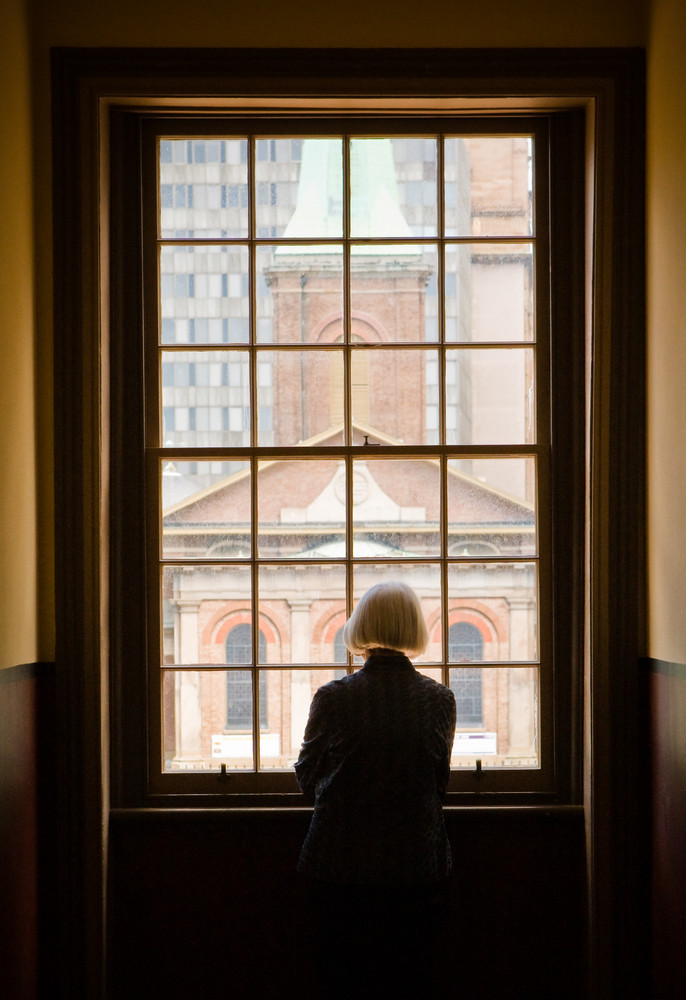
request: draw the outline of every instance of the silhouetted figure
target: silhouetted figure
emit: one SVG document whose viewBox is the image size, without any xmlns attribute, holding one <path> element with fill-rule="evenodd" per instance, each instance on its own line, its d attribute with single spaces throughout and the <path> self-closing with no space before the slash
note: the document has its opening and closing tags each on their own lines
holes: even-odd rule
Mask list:
<svg viewBox="0 0 686 1000">
<path fill-rule="evenodd" d="M 347 649 L 366 658 L 360 671 L 322 686 L 314 696 L 296 772 L 301 790 L 315 801 L 314 813 L 297 868 L 310 882 L 313 903 L 317 962 L 321 998 L 416 998 L 426 1000 L 435 995 L 434 971 L 441 889 L 452 863 L 442 813 L 455 726 L 456 703 L 451 690 L 416 671 L 406 654 L 419 654 L 426 648 L 428 637 L 418 598 L 405 583 L 387 582 L 374 586 L 363 596 L 343 630 Z"/>
</svg>

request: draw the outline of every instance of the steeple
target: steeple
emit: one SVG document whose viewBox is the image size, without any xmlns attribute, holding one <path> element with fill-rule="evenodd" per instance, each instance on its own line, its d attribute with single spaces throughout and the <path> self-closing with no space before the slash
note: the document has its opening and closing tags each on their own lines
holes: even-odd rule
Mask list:
<svg viewBox="0 0 686 1000">
<path fill-rule="evenodd" d="M 351 141 L 351 236 L 361 238 L 409 238 L 412 233 L 400 209 L 391 138 L 364 138 Z M 296 206 L 283 235 L 285 239 L 292 238 L 325 237 L 340 238 L 343 233 L 343 201 L 342 148 L 340 139 L 307 139 L 303 141 L 301 167 Z M 374 255 L 384 252 L 417 254 L 417 247 L 374 247 Z M 354 253 L 365 253 L 364 247 L 354 248 Z"/>
</svg>

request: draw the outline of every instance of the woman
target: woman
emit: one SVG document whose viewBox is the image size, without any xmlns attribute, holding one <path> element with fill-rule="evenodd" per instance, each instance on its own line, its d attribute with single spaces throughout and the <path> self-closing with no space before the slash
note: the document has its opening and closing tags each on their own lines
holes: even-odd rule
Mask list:
<svg viewBox="0 0 686 1000">
<path fill-rule="evenodd" d="M 296 772 L 300 789 L 315 800 L 314 812 L 297 869 L 310 880 L 315 907 L 317 956 L 323 997 L 431 997 L 440 886 L 450 871 L 450 852 L 442 812 L 455 726 L 455 699 L 450 689 L 416 672 L 407 654 L 422 654 L 429 640 L 417 595 L 405 583 L 381 582 L 365 593 L 345 626 L 344 641 L 351 653 L 366 656 L 361 670 L 321 687 L 314 696 Z"/>
</svg>

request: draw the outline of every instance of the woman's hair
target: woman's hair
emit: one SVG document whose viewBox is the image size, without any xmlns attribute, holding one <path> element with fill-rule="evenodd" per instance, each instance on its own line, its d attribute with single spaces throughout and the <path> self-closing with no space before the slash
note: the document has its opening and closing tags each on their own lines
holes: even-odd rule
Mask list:
<svg viewBox="0 0 686 1000">
<path fill-rule="evenodd" d="M 346 647 L 354 654 L 360 655 L 369 649 L 379 647 L 397 650 L 409 655 L 422 653 L 428 644 L 428 633 L 417 595 L 408 585 L 394 580 L 373 585 L 362 597 L 345 625 L 343 636 Z"/>
</svg>

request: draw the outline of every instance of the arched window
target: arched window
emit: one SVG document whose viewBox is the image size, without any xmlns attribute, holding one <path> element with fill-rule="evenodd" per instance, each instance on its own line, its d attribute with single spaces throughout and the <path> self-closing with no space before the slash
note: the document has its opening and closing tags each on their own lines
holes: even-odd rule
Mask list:
<svg viewBox="0 0 686 1000">
<path fill-rule="evenodd" d="M 333 644 L 333 657 L 334 663 L 339 664 L 347 665 L 347 648 L 344 643 L 343 636 L 344 627 L 342 627 L 335 633 Z M 346 675 L 346 669 L 336 669 L 333 674 L 336 680 Z"/>
<path fill-rule="evenodd" d="M 227 672 L 226 689 L 226 729 L 252 729 L 252 682 L 250 670 L 231 670 Z M 225 644 L 225 663 L 230 664 L 249 664 L 252 660 L 252 632 L 250 624 L 238 624 L 227 634 Z M 267 728 L 267 704 L 266 675 L 264 671 L 259 671 L 260 728 Z M 258 638 L 259 648 L 259 661 L 263 663 L 266 659 L 266 638 L 260 629 Z"/>
<path fill-rule="evenodd" d="M 451 663 L 462 662 L 479 661 L 483 659 L 483 637 L 481 631 L 473 624 L 466 622 L 458 622 L 449 627 L 449 659 Z"/>
<path fill-rule="evenodd" d="M 483 726 L 482 685 L 482 669 L 477 667 L 461 667 L 450 669 L 450 687 L 456 698 L 458 727 L 475 726 Z M 458 622 L 449 627 L 449 659 L 451 663 L 459 663 L 483 660 L 483 637 L 478 627 L 466 622 Z"/>
</svg>

